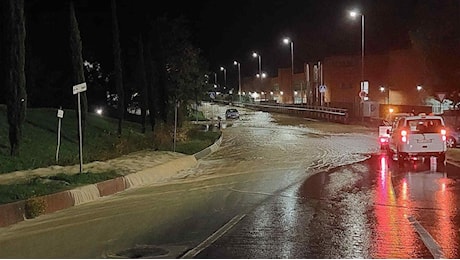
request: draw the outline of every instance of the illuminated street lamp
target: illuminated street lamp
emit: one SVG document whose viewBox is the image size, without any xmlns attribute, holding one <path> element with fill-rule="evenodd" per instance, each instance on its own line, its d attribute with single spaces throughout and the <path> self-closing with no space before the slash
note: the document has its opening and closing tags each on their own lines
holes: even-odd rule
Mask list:
<svg viewBox="0 0 460 260">
<path fill-rule="evenodd" d="M 233 63 L 234 65 L 238 67 L 238 81 L 239 90 L 238 92 L 240 105 L 242 101 L 241 96 L 241 67 L 239 62 L 235 60 Z"/>
<path fill-rule="evenodd" d="M 221 66 L 220 69 L 222 72 L 223 70 L 224 78 L 224 90 L 226 87 L 226 69 L 225 68 Z"/>
<path fill-rule="evenodd" d="M 257 78 L 261 78 L 262 79 L 267 77 L 267 74 L 264 72 L 262 72 L 262 74 L 257 73 L 256 76 Z"/>
<path fill-rule="evenodd" d="M 379 88 L 381 93 L 388 92 L 386 93 L 387 95 L 387 104 L 389 104 L 390 93 L 390 89 L 388 88 L 387 90 L 384 86 L 380 86 L 380 88 Z"/>
<path fill-rule="evenodd" d="M 262 75 L 261 66 L 261 58 L 260 54 L 259 54 L 255 52 L 253 52 L 252 55 L 254 58 L 258 58 L 258 68 L 259 70 L 258 77 L 260 77 L 262 81 L 263 75 L 261 78 L 260 75 Z"/>
<path fill-rule="evenodd" d="M 361 16 L 361 46 L 361 81 L 362 83 L 360 84 L 364 84 L 364 53 L 365 47 L 364 42 L 365 44 L 364 35 L 365 19 L 363 14 L 357 11 L 350 11 L 349 13 L 352 18 L 354 18 L 358 16 Z"/>
<path fill-rule="evenodd" d="M 291 56 L 291 90 L 293 90 L 294 89 L 293 84 L 294 66 L 294 57 L 293 52 L 294 46 L 293 42 L 289 37 L 288 39 L 287 37 L 283 39 L 283 42 L 286 44 L 290 44 Z M 294 97 L 292 98 L 294 99 Z M 294 100 L 293 101 L 294 104 Z M 301 94 L 302 96 L 302 93 Z"/>
</svg>

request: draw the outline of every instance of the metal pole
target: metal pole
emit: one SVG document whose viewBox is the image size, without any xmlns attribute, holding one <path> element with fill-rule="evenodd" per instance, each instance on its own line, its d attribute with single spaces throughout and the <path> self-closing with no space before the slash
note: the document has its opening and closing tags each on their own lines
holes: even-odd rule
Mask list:
<svg viewBox="0 0 460 260">
<path fill-rule="evenodd" d="M 78 103 L 78 109 L 79 133 L 79 149 L 80 169 L 80 173 L 82 173 L 83 163 L 82 146 L 82 133 L 81 116 L 81 108 L 80 95 L 80 91 L 77 95 Z"/>
<path fill-rule="evenodd" d="M 177 112 L 178 102 L 176 99 L 175 106 L 175 117 L 174 132 L 173 149 L 174 153 L 176 150 L 176 142 L 177 126 Z"/>
<path fill-rule="evenodd" d="M 307 62 L 306 67 L 306 74 L 307 72 L 306 79 L 307 83 L 306 87 L 307 91 L 307 103 L 310 105 L 312 104 L 312 100 L 311 100 L 312 95 L 310 95 L 311 91 L 310 76 L 309 68 L 309 64 Z M 308 98 L 309 96 L 310 98 L 309 100 Z"/>
<path fill-rule="evenodd" d="M 364 43 L 364 14 L 361 14 L 362 33 L 362 42 L 361 61 L 361 82 L 362 86 L 361 87 L 361 91 L 365 90 L 364 89 L 364 52 L 365 48 Z M 362 102 L 361 100 L 361 112 L 362 122 L 363 120 L 364 122 L 363 100 Z"/>
<path fill-rule="evenodd" d="M 258 55 L 259 69 L 259 75 L 262 82 L 261 64 L 261 57 L 259 53 Z"/>
<path fill-rule="evenodd" d="M 238 67 L 238 74 L 239 90 L 239 101 L 241 105 L 242 101 L 241 94 L 242 96 L 241 87 L 241 75 L 240 68 L 240 64 L 239 62 L 237 63 Z"/>
<path fill-rule="evenodd" d="M 293 41 L 291 39 L 290 43 L 291 51 L 291 91 L 294 91 L 294 84 L 293 80 L 294 72 L 294 62 L 293 47 L 294 49 L 293 45 Z M 295 102 L 295 98 L 293 95 L 293 105 Z"/>
<path fill-rule="evenodd" d="M 365 48 L 364 33 L 364 16 L 365 15 L 361 14 L 362 20 L 361 18 L 362 28 L 362 43 L 361 60 L 361 81 L 363 82 L 362 84 L 364 85 L 364 52 Z"/>
</svg>

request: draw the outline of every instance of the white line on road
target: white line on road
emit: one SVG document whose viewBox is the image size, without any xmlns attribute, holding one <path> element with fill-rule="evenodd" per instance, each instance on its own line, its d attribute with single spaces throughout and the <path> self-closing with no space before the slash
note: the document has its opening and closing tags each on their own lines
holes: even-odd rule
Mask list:
<svg viewBox="0 0 460 260">
<path fill-rule="evenodd" d="M 186 253 L 182 256 L 179 258 L 184 259 L 193 258 L 206 248 L 217 240 L 221 237 L 242 219 L 247 215 L 245 214 L 241 214 L 234 217 L 228 222 L 209 237 L 198 245 L 198 246 L 192 249 Z"/>
<path fill-rule="evenodd" d="M 408 216 L 407 218 L 416 230 L 417 232 L 420 236 L 425 245 L 428 249 L 435 259 L 445 258 L 442 249 L 439 244 L 438 244 L 424 227 L 412 216 Z"/>
</svg>

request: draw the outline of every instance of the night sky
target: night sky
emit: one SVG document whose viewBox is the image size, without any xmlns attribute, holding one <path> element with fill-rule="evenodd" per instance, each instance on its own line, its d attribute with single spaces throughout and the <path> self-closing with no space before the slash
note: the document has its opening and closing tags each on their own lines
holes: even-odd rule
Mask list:
<svg viewBox="0 0 460 260">
<path fill-rule="evenodd" d="M 355 8 L 361 10 L 365 16 L 365 38 L 366 54 L 383 52 L 392 49 L 405 48 L 409 46 L 408 30 L 413 19 L 416 0 L 296 0 L 282 1 L 278 0 L 222 1 L 203 0 L 199 1 L 177 1 L 119 0 L 118 5 L 119 20 L 121 37 L 131 32 L 127 28 L 133 23 L 138 23 L 137 18 L 141 12 L 154 16 L 165 14 L 170 17 L 183 16 L 188 20 L 192 29 L 192 41 L 195 47 L 199 48 L 210 65 L 210 70 L 219 73 L 219 66 L 227 67 L 227 73 L 235 73 L 237 67 L 233 65 L 233 60 L 240 60 L 242 76 L 254 75 L 258 69 L 257 59 L 251 56 L 252 51 L 260 52 L 262 59 L 262 70 L 268 72 L 270 76 L 276 76 L 277 68 L 291 67 L 290 48 L 282 43 L 282 37 L 287 36 L 294 41 L 294 59 L 296 71 L 302 71 L 304 62 L 315 62 L 332 55 L 361 55 L 361 22 L 359 18 L 354 20 L 349 17 L 348 11 Z M 111 67 L 112 57 L 111 51 L 110 0 L 76 0 L 77 16 L 80 25 L 85 59 L 99 60 Z M 58 17 L 63 11 L 64 1 L 38 0 L 26 0 L 27 16 L 29 23 L 28 33 L 34 43 L 36 51 L 49 51 L 56 58 L 61 57 L 66 50 L 62 41 L 66 23 L 65 18 L 43 18 L 40 14 L 44 12 L 53 13 Z"/>
<path fill-rule="evenodd" d="M 291 67 L 290 50 L 289 46 L 282 43 L 282 37 L 289 36 L 294 42 L 294 62 L 296 71 L 302 71 L 304 62 L 314 62 L 322 59 L 327 56 L 338 55 L 361 54 L 361 22 L 359 18 L 354 20 L 349 17 L 348 11 L 352 9 L 359 9 L 365 14 L 365 45 L 366 53 L 377 53 L 393 49 L 404 48 L 409 46 L 408 30 L 413 17 L 416 1 L 410 0 L 369 0 L 365 1 L 337 0 L 325 0 L 253 1 L 193 1 L 195 7 L 185 6 L 184 12 L 192 21 L 196 32 L 194 40 L 197 46 L 203 50 L 213 69 L 217 71 L 220 66 L 232 68 L 232 61 L 236 59 L 241 62 L 242 72 L 245 76 L 256 73 L 258 68 L 258 61 L 251 56 L 252 51 L 260 52 L 262 60 L 262 70 L 266 71 L 271 75 L 276 74 L 278 67 Z"/>
</svg>

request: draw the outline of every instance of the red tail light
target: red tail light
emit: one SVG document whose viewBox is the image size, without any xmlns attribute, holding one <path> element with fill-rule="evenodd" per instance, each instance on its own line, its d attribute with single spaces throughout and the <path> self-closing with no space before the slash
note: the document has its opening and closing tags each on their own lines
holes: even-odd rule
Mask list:
<svg viewBox="0 0 460 260">
<path fill-rule="evenodd" d="M 406 130 L 402 130 L 401 133 L 401 138 L 402 142 L 407 142 L 407 131 Z"/>
<path fill-rule="evenodd" d="M 447 131 L 445 129 L 441 129 L 442 140 L 445 141 L 446 141 L 446 135 Z"/>
</svg>

